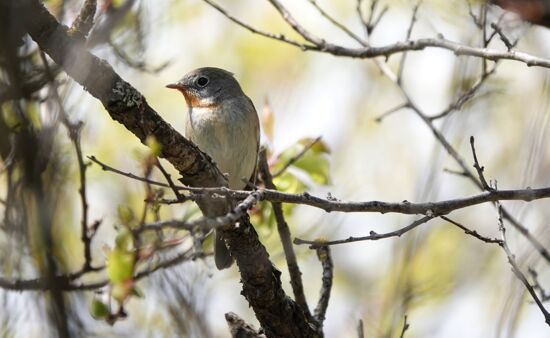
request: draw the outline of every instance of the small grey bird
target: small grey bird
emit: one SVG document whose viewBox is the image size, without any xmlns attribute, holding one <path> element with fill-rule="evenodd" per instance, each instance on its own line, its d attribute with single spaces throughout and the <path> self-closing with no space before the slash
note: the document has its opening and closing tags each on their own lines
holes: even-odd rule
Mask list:
<svg viewBox="0 0 550 338">
<path fill-rule="evenodd" d="M 167 85 L 167 87 L 179 90 L 184 96 L 188 106 L 188 117 L 185 129 L 185 136 L 211 157 L 222 172 L 228 175 L 228 185 L 230 189 L 244 189 L 255 172 L 259 145 L 260 133 L 259 120 L 254 106 L 251 100 L 245 95 L 233 74 L 223 69 L 211 67 L 205 67 L 196 69 L 186 74 L 182 79 L 175 83 Z M 220 232 L 216 232 L 215 248 L 215 262 L 218 269 L 228 268 L 234 262 Z"/>
</svg>

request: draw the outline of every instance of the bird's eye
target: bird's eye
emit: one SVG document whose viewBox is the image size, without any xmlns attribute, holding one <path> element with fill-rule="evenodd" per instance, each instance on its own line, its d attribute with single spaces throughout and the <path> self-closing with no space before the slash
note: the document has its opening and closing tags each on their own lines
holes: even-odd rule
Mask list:
<svg viewBox="0 0 550 338">
<path fill-rule="evenodd" d="M 208 78 L 204 77 L 199 77 L 196 82 L 199 87 L 205 87 L 209 82 Z"/>
</svg>

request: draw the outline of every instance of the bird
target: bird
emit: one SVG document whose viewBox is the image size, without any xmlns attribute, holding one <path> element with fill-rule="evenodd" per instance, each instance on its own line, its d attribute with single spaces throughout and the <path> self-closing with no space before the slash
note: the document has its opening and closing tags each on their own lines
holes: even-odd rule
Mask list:
<svg viewBox="0 0 550 338">
<path fill-rule="evenodd" d="M 188 106 L 188 114 L 184 132 L 185 136 L 213 159 L 220 171 L 226 175 L 229 189 L 240 190 L 246 188 L 255 175 L 257 164 L 260 136 L 260 128 L 258 115 L 252 101 L 243 91 L 240 85 L 232 73 L 221 68 L 209 67 L 203 67 L 191 71 L 183 76 L 179 81 L 166 85 L 167 88 L 175 89 L 182 93 Z M 214 255 L 216 267 L 220 270 L 230 267 L 233 261 L 224 239 L 221 231 L 215 231 Z"/>
</svg>

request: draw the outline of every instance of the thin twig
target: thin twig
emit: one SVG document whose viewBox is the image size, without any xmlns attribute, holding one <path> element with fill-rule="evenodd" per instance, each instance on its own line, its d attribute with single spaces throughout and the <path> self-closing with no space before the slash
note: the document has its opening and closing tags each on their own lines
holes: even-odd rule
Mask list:
<svg viewBox="0 0 550 338">
<path fill-rule="evenodd" d="M 367 22 L 363 14 L 362 5 L 363 0 L 357 0 L 356 3 L 356 8 L 355 6 L 357 16 L 359 19 L 364 30 L 365 35 L 368 39 L 369 33 L 369 27 Z M 373 0 L 373 2 L 377 1 L 378 0 Z"/>
<path fill-rule="evenodd" d="M 267 0 L 279 13 L 282 19 L 287 22 L 290 27 L 307 41 L 314 45 L 318 47 L 326 45 L 326 41 L 316 36 L 303 27 L 293 16 L 284 5 L 283 7 L 282 3 L 278 0 Z"/>
<path fill-rule="evenodd" d="M 305 297 L 301 275 L 302 275 L 298 265 L 296 255 L 292 244 L 292 240 L 289 227 L 284 217 L 281 202 L 271 202 L 277 225 L 277 229 L 280 237 L 288 268 L 290 277 L 290 281 L 293 291 L 295 300 L 309 318 L 311 318 L 311 314 Z M 266 151 L 264 148 L 259 155 L 259 169 L 263 181 L 266 187 L 276 191 L 276 187 L 273 182 L 273 177 L 269 171 L 269 167 L 266 156 Z"/>
<path fill-rule="evenodd" d="M 495 64 L 490 71 L 482 73 L 481 77 L 466 91 L 461 95 L 445 109 L 438 114 L 429 117 L 431 121 L 445 117 L 451 113 L 451 112 L 461 110 L 465 103 L 469 101 L 478 91 L 490 76 L 496 73 L 497 65 Z"/>
<path fill-rule="evenodd" d="M 407 102 L 390 109 L 382 114 L 375 118 L 375 122 L 380 123 L 387 117 L 393 114 L 394 113 L 399 111 L 403 109 L 410 108 L 408 102 Z"/>
<path fill-rule="evenodd" d="M 533 268 L 529 268 L 528 271 L 531 276 L 531 278 L 533 281 L 533 289 L 539 291 L 541 301 L 544 302 L 550 300 L 550 293 L 545 290 L 542 286 L 538 280 L 538 274 Z"/>
<path fill-rule="evenodd" d="M 468 177 L 468 174 L 466 172 L 462 171 L 455 170 L 447 168 L 445 168 L 444 167 L 443 172 L 455 175 L 464 177 Z"/>
<path fill-rule="evenodd" d="M 404 317 L 404 321 L 400 336 L 400 338 L 404 338 L 405 336 L 405 332 L 409 329 L 410 325 L 407 320 L 408 320 L 408 318 L 406 314 Z"/>
<path fill-rule="evenodd" d="M 176 197 L 176 198 L 179 202 L 183 202 L 187 200 L 187 198 L 182 194 L 180 192 L 177 188 L 171 177 L 171 175 L 167 172 L 158 159 L 157 159 L 155 163 L 155 165 L 161 172 L 165 178 Z"/>
<path fill-rule="evenodd" d="M 294 244 L 300 245 L 304 244 L 308 244 L 311 248 L 315 248 L 325 246 L 329 246 L 349 243 L 362 241 L 373 240 L 378 240 L 393 237 L 399 237 L 422 224 L 423 224 L 434 218 L 434 216 L 426 216 L 417 220 L 406 226 L 395 231 L 379 234 L 373 231 L 372 230 L 368 236 L 358 237 L 353 237 L 351 236 L 346 239 L 329 241 L 319 240 L 305 240 L 298 238 L 294 238 Z"/>
<path fill-rule="evenodd" d="M 54 287 L 60 290 L 67 291 L 73 291 L 94 290 L 102 288 L 109 284 L 109 279 L 104 279 L 99 281 L 86 283 L 87 282 L 77 282 L 72 280 L 71 275 L 60 275 L 53 277 L 55 284 L 52 284 L 51 279 L 43 278 L 20 280 L 11 280 L 0 278 L 0 288 L 17 291 L 25 291 L 48 290 Z M 168 268 L 186 261 L 193 260 L 212 255 L 208 253 L 193 253 L 187 250 L 183 253 L 179 254 L 172 258 L 161 262 L 148 269 L 138 272 L 134 278 L 134 280 L 138 280 L 148 276 L 161 269 Z"/>
<path fill-rule="evenodd" d="M 131 57 L 119 46 L 113 41 L 109 40 L 109 44 L 118 58 L 120 60 L 126 65 L 131 68 L 147 73 L 155 74 L 160 72 L 170 65 L 171 61 L 166 61 L 155 67 L 150 67 L 145 61 L 141 60 L 135 60 Z"/>
<path fill-rule="evenodd" d="M 472 20 L 476 26 L 480 29 L 482 29 L 482 24 L 480 19 L 474 14 L 471 2 L 468 0 L 466 0 L 467 5 L 469 14 L 472 19 Z"/>
<path fill-rule="evenodd" d="M 487 37 L 487 6 L 484 2 L 480 7 L 480 16 L 479 16 L 481 23 L 482 45 L 485 49 L 488 45 L 490 41 Z M 488 65 L 487 64 L 487 60 L 482 58 L 481 62 L 482 74 L 486 73 Z"/>
<path fill-rule="evenodd" d="M 129 172 L 125 172 L 108 165 L 102 162 L 92 155 L 88 157 L 91 161 L 99 165 L 103 171 L 108 171 L 130 178 L 139 181 L 158 186 L 167 188 L 171 188 L 170 184 L 165 183 L 157 181 L 147 178 L 139 176 Z M 180 187 L 181 190 L 184 187 Z"/>
<path fill-rule="evenodd" d="M 505 45 L 507 47 L 508 51 L 511 51 L 514 46 L 514 45 L 507 37 L 502 30 L 499 25 L 495 23 L 491 23 L 491 27 L 499 36 L 501 40 Z"/>
<path fill-rule="evenodd" d="M 407 30 L 406 39 L 404 40 L 408 41 L 410 40 L 414 26 L 417 21 L 417 16 L 418 10 L 422 2 L 422 0 L 418 0 L 414 6 L 413 9 L 409 26 Z M 406 60 L 407 54 L 405 51 L 402 55 L 397 73 L 397 82 L 400 86 L 402 82 L 402 77 Z"/>
<path fill-rule="evenodd" d="M 234 224 L 240 220 L 247 212 L 250 209 L 263 198 L 264 192 L 263 190 L 257 190 L 252 192 L 231 211 L 222 216 L 214 217 L 216 218 L 204 217 L 191 221 L 172 220 L 146 223 L 135 229 L 135 233 L 139 233 L 150 230 L 157 230 L 165 228 L 182 229 L 192 231 L 198 227 L 207 230 L 219 228 Z"/>
<path fill-rule="evenodd" d="M 493 188 L 489 186 L 485 178 L 483 173 L 484 169 L 484 167 L 479 165 L 479 164 L 475 148 L 475 140 L 473 136 L 471 136 L 470 139 L 470 143 L 473 157 L 474 161 L 474 165 L 473 165 L 476 170 L 480 182 L 484 190 L 489 191 L 495 190 Z"/>
<path fill-rule="evenodd" d="M 463 230 L 466 234 L 474 237 L 484 242 L 489 243 L 494 243 L 500 245 L 502 244 L 502 240 L 496 238 L 492 238 L 481 235 L 476 231 L 472 230 L 461 224 L 445 216 L 440 216 L 440 218 L 454 225 Z"/>
<path fill-rule="evenodd" d="M 358 336 L 358 338 L 364 338 L 364 328 L 363 321 L 361 318 L 358 322 L 357 330 Z"/>
<path fill-rule="evenodd" d="M 79 192 L 82 212 L 81 221 L 81 238 L 84 248 L 84 262 L 82 268 L 83 272 L 93 270 L 92 265 L 91 242 L 98 227 L 94 227 L 94 232 L 90 234 L 88 224 L 88 209 L 89 207 L 87 199 L 86 184 L 86 173 L 87 165 L 84 161 L 81 145 L 81 131 L 83 126 L 81 122 L 76 123 L 72 123 L 69 118 L 57 89 L 54 76 L 50 68 L 44 52 L 41 49 L 40 56 L 51 85 L 51 93 L 59 108 L 62 122 L 67 129 L 70 138 L 75 150 L 79 172 L 79 184 L 80 182 Z"/>
<path fill-rule="evenodd" d="M 251 32 L 251 33 L 260 35 L 267 38 L 277 40 L 294 46 L 299 48 L 303 50 L 312 50 L 317 48 L 313 45 L 302 43 L 292 39 L 287 38 L 284 34 L 274 34 L 257 29 L 235 17 L 230 14 L 223 8 L 211 0 L 202 0 L 215 9 L 231 21 L 244 28 Z"/>
<path fill-rule="evenodd" d="M 504 226 L 503 220 L 502 207 L 498 202 L 498 218 L 499 230 L 501 234 L 502 242 L 501 248 L 502 247 L 507 257 L 508 261 L 512 268 L 512 271 L 521 282 L 524 286 L 532 298 L 539 308 L 545 319 L 546 324 L 550 326 L 550 313 L 547 311 L 538 295 L 525 276 L 519 267 L 508 245 L 506 235 L 506 230 Z"/>
<path fill-rule="evenodd" d="M 322 328 L 327 310 L 331 292 L 333 280 L 333 273 L 334 267 L 331 256 L 330 249 L 328 246 L 322 246 L 316 248 L 317 257 L 321 263 L 323 271 L 322 276 L 322 283 L 318 303 L 314 311 L 314 316 L 321 329 Z"/>
<path fill-rule="evenodd" d="M 363 39 L 353 32 L 347 27 L 338 21 L 324 10 L 324 9 L 320 7 L 316 0 L 308 0 L 314 7 L 319 13 L 321 16 L 325 18 L 335 26 L 361 45 L 361 46 L 365 46 L 366 43 Z"/>
</svg>

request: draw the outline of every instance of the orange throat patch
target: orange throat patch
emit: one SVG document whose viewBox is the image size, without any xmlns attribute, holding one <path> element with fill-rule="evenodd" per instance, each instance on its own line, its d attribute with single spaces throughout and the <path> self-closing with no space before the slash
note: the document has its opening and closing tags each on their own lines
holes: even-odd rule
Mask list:
<svg viewBox="0 0 550 338">
<path fill-rule="evenodd" d="M 188 105 L 191 107 L 196 108 L 215 108 L 219 106 L 220 104 L 208 99 L 202 99 L 192 93 L 193 92 L 182 90 L 182 92 Z"/>
</svg>

